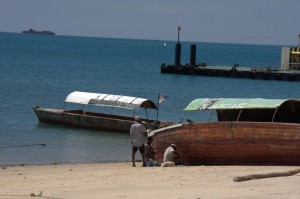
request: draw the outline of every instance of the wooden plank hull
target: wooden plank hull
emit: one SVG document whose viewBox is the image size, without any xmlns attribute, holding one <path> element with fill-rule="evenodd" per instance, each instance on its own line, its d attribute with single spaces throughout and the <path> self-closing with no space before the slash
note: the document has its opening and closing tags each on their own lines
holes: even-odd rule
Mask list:
<svg viewBox="0 0 300 199">
<path fill-rule="evenodd" d="M 300 165 L 300 124 L 283 123 L 239 122 L 217 122 L 213 123 L 195 123 L 171 126 L 150 132 L 154 139 L 152 146 L 157 153 L 158 161 L 163 161 L 163 154 L 165 149 L 172 143 L 176 144 L 178 151 L 184 153 L 180 161 L 187 164 L 194 165 L 282 165 Z"/>
<path fill-rule="evenodd" d="M 65 111 L 60 109 L 48 109 L 37 107 L 33 107 L 33 109 L 39 120 L 39 121 L 44 123 L 59 124 L 75 127 L 85 128 L 90 129 L 94 129 L 111 131 L 120 132 L 129 132 L 131 126 L 135 119 L 132 117 L 121 116 L 89 112 L 84 112 L 80 110 Z M 142 123 L 148 129 L 157 129 L 158 127 L 153 120 L 150 120 L 149 123 Z M 161 125 L 167 125 L 167 123 L 162 122 Z"/>
</svg>

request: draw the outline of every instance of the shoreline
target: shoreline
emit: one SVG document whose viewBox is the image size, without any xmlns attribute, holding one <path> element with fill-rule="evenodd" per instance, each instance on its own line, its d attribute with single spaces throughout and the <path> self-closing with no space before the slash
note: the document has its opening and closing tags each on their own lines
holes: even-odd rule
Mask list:
<svg viewBox="0 0 300 199">
<path fill-rule="evenodd" d="M 14 167 L 21 166 L 19 167 L 28 166 L 42 166 L 59 165 L 69 165 L 92 164 L 112 164 L 125 163 L 130 162 L 130 160 L 126 160 L 118 161 L 113 160 L 111 161 L 107 161 L 89 162 L 61 162 L 37 163 L 24 163 L 6 164 L 0 164 L 0 169 L 4 167 Z M 143 162 L 140 160 L 136 160 L 136 162 Z"/>
<path fill-rule="evenodd" d="M 297 169 L 297 166 L 186 166 L 164 167 L 142 167 L 142 162 L 137 162 L 137 167 L 132 167 L 131 163 L 129 162 L 109 163 L 76 163 L 35 165 L 26 165 L 22 166 L 18 165 L 2 167 L 0 172 L 1 176 L 0 183 L 0 199 L 4 199 L 30 198 L 34 197 L 60 199 L 77 199 L 85 198 L 89 199 L 110 198 L 179 198 L 202 198 L 287 198 L 291 199 L 298 198 L 300 194 L 299 183 L 300 174 L 284 177 L 277 177 L 253 180 L 242 182 L 234 182 L 233 178 L 237 176 L 243 176 L 253 174 L 259 174 L 275 172 L 282 172 Z"/>
</svg>

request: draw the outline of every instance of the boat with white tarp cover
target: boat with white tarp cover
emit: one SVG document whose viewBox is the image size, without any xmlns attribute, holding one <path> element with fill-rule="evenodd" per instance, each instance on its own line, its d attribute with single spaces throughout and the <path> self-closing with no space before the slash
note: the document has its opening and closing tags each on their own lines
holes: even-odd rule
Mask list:
<svg viewBox="0 0 300 199">
<path fill-rule="evenodd" d="M 145 111 L 145 117 L 140 116 L 143 125 L 148 129 L 154 129 L 173 124 L 173 122 L 158 121 L 158 109 L 155 103 L 148 99 L 128 96 L 97 93 L 74 91 L 67 96 L 64 102 L 64 109 L 56 109 L 42 108 L 38 106 L 34 106 L 33 109 L 40 122 L 56 124 L 61 124 L 76 127 L 122 132 L 129 132 L 131 126 L 134 121 L 134 118 L 142 107 Z M 67 103 L 83 105 L 81 109 L 76 109 L 66 110 L 65 107 Z M 130 117 L 128 112 L 122 115 L 113 113 L 116 109 L 128 109 L 132 110 L 132 114 Z M 149 119 L 148 113 L 148 109 L 156 110 L 156 119 Z M 91 111 L 91 107 L 104 107 L 109 113 L 98 111 Z"/>
</svg>

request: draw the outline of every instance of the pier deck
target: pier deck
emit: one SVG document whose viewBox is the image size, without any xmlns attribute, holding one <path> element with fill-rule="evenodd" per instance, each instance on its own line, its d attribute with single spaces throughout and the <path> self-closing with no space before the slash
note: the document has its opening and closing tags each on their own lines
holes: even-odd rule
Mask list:
<svg viewBox="0 0 300 199">
<path fill-rule="evenodd" d="M 188 65 L 169 65 L 161 64 L 161 73 L 169 74 L 191 75 L 220 77 L 237 78 L 259 79 L 266 80 L 271 80 L 294 81 L 300 81 L 300 71 L 292 71 L 294 70 L 285 71 L 273 69 L 266 67 L 250 67 L 228 66 L 200 66 L 194 65 L 196 66 Z"/>
</svg>

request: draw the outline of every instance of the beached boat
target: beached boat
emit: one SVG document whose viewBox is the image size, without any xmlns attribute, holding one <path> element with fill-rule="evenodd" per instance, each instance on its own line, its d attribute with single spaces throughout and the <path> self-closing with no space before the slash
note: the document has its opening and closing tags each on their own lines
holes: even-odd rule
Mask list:
<svg viewBox="0 0 300 199">
<path fill-rule="evenodd" d="M 207 112 L 207 111 L 216 113 L 215 117 L 215 121 L 198 122 L 194 122 L 189 118 L 187 123 L 178 124 L 155 130 L 148 134 L 154 138 L 153 147 L 157 154 L 158 160 L 162 161 L 164 150 L 172 143 L 176 144 L 179 152 L 184 153 L 180 161 L 187 164 L 194 165 L 296 165 L 300 165 L 300 100 L 292 99 L 263 99 L 259 98 L 251 99 L 239 99 L 225 98 L 215 99 L 203 98 L 192 101 L 184 110 L 184 112 L 195 111 Z"/>
<path fill-rule="evenodd" d="M 65 110 L 65 105 L 63 109 L 56 109 L 42 108 L 38 106 L 34 106 L 33 109 L 40 122 L 56 124 L 61 124 L 76 127 L 122 132 L 129 132 L 131 126 L 134 120 L 135 115 L 139 108 L 144 108 L 146 117 L 143 118 L 140 114 L 143 125 L 148 129 L 156 129 L 164 126 L 174 124 L 171 122 L 167 122 L 148 119 L 147 109 L 154 109 L 159 110 L 153 101 L 147 99 L 127 96 L 105 94 L 74 91 L 65 98 L 65 103 L 79 104 L 83 107 L 80 109 Z M 132 116 L 111 114 L 115 108 L 126 109 L 134 110 Z M 92 106 L 98 108 L 100 107 L 104 109 L 108 107 L 110 113 L 96 112 L 90 110 Z"/>
</svg>

